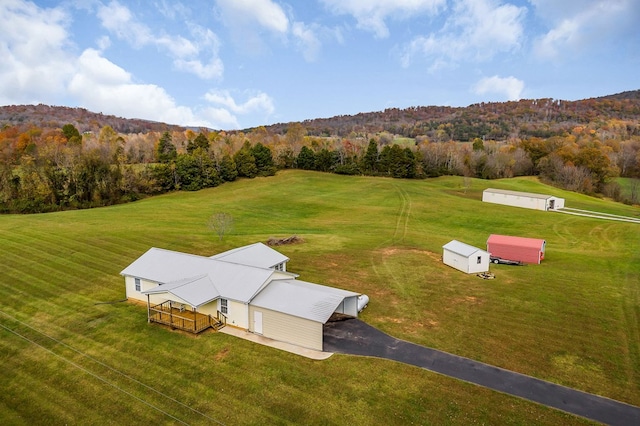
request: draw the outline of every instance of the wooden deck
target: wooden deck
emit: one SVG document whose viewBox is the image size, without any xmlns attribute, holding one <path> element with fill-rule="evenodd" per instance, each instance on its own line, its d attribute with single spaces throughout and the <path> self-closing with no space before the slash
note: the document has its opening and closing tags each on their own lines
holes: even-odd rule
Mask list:
<svg viewBox="0 0 640 426">
<path fill-rule="evenodd" d="M 148 311 L 148 321 L 170 326 L 173 329 L 178 329 L 197 334 L 209 328 L 212 328 L 217 331 L 226 325 L 226 317 L 219 312 L 217 317 L 200 313 L 171 301 L 167 301 L 157 305 L 149 306 Z"/>
</svg>

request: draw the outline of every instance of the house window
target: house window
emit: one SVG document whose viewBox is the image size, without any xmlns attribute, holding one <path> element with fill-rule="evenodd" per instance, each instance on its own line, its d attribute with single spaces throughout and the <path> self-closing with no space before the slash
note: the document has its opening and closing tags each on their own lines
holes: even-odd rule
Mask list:
<svg viewBox="0 0 640 426">
<path fill-rule="evenodd" d="M 140 290 L 141 292 L 141 282 L 140 278 L 135 278 L 135 290 L 139 292 Z"/>
<path fill-rule="evenodd" d="M 226 314 L 228 314 L 228 303 L 227 299 L 220 299 L 220 309 L 221 313 Z"/>
<path fill-rule="evenodd" d="M 481 264 L 482 260 L 482 257 L 481 256 L 477 256 L 477 264 Z"/>
<path fill-rule="evenodd" d="M 284 270 L 283 263 L 281 263 L 276 265 L 275 265 L 274 269 L 277 271 L 282 271 Z"/>
</svg>

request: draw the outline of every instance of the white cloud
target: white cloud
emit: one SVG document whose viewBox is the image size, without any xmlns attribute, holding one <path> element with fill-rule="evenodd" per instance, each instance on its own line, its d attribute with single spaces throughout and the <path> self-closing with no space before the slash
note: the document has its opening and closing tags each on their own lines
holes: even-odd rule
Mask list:
<svg viewBox="0 0 640 426">
<path fill-rule="evenodd" d="M 417 55 L 422 55 L 432 61 L 432 70 L 445 66 L 452 66 L 463 60 L 480 61 L 489 59 L 501 52 L 513 51 L 519 48 L 523 38 L 524 29 L 522 22 L 526 13 L 526 7 L 517 7 L 511 4 L 502 4 L 501 0 L 457 0 L 452 12 L 439 32 L 417 37 L 406 46 L 402 58 L 403 66 L 408 66 Z"/>
<path fill-rule="evenodd" d="M 219 124 L 216 128 L 231 129 L 236 129 L 240 128 L 240 123 L 239 116 L 254 116 L 266 118 L 273 113 L 275 109 L 271 98 L 267 94 L 260 92 L 250 95 L 247 100 L 241 103 L 237 102 L 229 91 L 225 90 L 209 91 L 205 96 L 204 99 L 212 105 L 210 107 L 203 109 L 202 114 L 210 118 L 214 122 Z"/>
<path fill-rule="evenodd" d="M 212 79 L 221 77 L 223 75 L 224 67 L 222 60 L 218 57 L 219 43 L 217 36 L 211 30 L 193 25 L 191 31 L 196 41 L 197 51 L 202 50 L 206 52 L 201 55 L 210 55 L 208 62 L 204 63 L 200 60 L 192 59 L 184 59 L 181 57 L 174 59 L 174 66 L 180 70 L 193 73 L 203 79 Z"/>
<path fill-rule="evenodd" d="M 0 77 L 0 104 L 44 102 L 54 99 L 55 95 L 63 93 L 66 80 L 73 71 L 73 57 L 65 51 L 69 46 L 68 34 L 65 25 L 70 19 L 61 9 L 42 9 L 31 3 L 16 0 L 0 1 L 0 20 L 2 27 L 0 34 Z"/>
<path fill-rule="evenodd" d="M 536 9 L 536 14 L 551 28 L 548 32 L 535 40 L 534 47 L 535 53 L 540 57 L 550 59 L 593 50 L 598 47 L 605 46 L 615 40 L 624 43 L 633 39 L 637 42 L 639 38 L 637 26 L 640 19 L 640 3 L 636 0 L 572 0 L 560 2 L 547 0 L 529 0 Z"/>
<path fill-rule="evenodd" d="M 521 99 L 521 96 L 524 89 L 524 82 L 512 76 L 508 77 L 500 77 L 496 75 L 494 76 L 484 78 L 477 82 L 472 89 L 474 93 L 479 95 L 492 94 L 497 94 L 504 97 L 507 100 L 517 100 Z"/>
<path fill-rule="evenodd" d="M 203 114 L 207 116 L 211 122 L 218 124 L 212 128 L 220 129 L 240 129 L 240 124 L 236 116 L 226 109 L 222 108 L 215 108 L 211 107 L 203 109 Z"/>
<path fill-rule="evenodd" d="M 279 33 L 287 33 L 289 25 L 289 20 L 281 7 L 277 4 L 270 0 L 217 0 L 218 7 L 222 10 L 225 16 L 233 21 L 231 24 L 257 24 L 266 29 Z"/>
<path fill-rule="evenodd" d="M 321 47 L 321 43 L 316 33 L 313 28 L 308 26 L 301 22 L 294 22 L 292 26 L 292 33 L 296 39 L 298 47 L 303 53 L 304 58 L 309 62 L 313 62 L 317 59 Z"/>
<path fill-rule="evenodd" d="M 210 91 L 205 95 L 205 99 L 211 103 L 224 106 L 226 109 L 238 114 L 247 114 L 256 112 L 263 113 L 268 115 L 273 113 L 274 107 L 272 99 L 266 94 L 261 92 L 251 97 L 243 103 L 237 103 L 236 101 L 231 95 L 229 91 L 223 90 L 221 91 Z"/>
<path fill-rule="evenodd" d="M 136 83 L 132 74 L 103 56 L 101 51 L 94 49 L 85 49 L 79 56 L 73 55 L 73 48 L 64 24 L 72 24 L 72 18 L 59 9 L 45 9 L 28 2 L 16 0 L 0 1 L 0 19 L 3 23 L 3 29 L 0 33 L 0 88 L 0 104 L 43 103 L 58 105 L 61 97 L 66 99 L 64 103 L 85 107 L 91 110 L 131 118 L 140 118 L 175 124 L 220 128 L 239 127 L 237 116 L 222 108 L 192 108 L 177 104 L 174 98 L 161 87 L 151 84 Z M 273 112 L 273 104 L 267 96 L 262 94 L 240 106 L 240 111 L 259 111 L 269 113 Z M 214 55 L 207 66 L 184 58 L 184 66 L 190 66 L 203 75 L 218 75 L 221 71 L 222 66 Z M 213 45 L 217 40 L 210 31 L 197 28 L 193 32 L 204 45 Z M 108 48 L 111 44 L 108 37 L 102 36 L 96 43 L 101 48 Z M 137 30 L 132 33 L 138 42 L 146 40 L 144 31 Z M 121 16 L 112 23 L 128 15 L 124 10 L 118 9 L 116 15 Z M 178 66 L 182 59 L 176 58 Z"/>
<path fill-rule="evenodd" d="M 107 5 L 103 5 L 98 9 L 97 16 L 101 21 L 102 25 L 121 39 L 127 40 L 133 46 L 139 48 L 154 42 L 154 38 L 149 28 L 145 25 L 136 21 L 131 12 L 126 6 L 122 5 L 116 1 L 113 1 Z"/>
<path fill-rule="evenodd" d="M 335 31 L 314 23 L 309 25 L 290 18 L 280 5 L 270 0 L 217 0 L 218 11 L 221 15 L 220 19 L 229 29 L 232 37 L 237 45 L 246 51 L 253 54 L 263 54 L 269 50 L 269 45 L 264 39 L 265 29 L 268 34 L 277 38 L 285 45 L 292 39 L 295 46 L 302 54 L 306 61 L 311 62 L 316 61 L 322 46 L 322 39 L 340 38 L 340 34 Z"/>
<path fill-rule="evenodd" d="M 246 52 L 255 55 L 260 55 L 269 50 L 268 45 L 263 39 L 265 34 L 278 37 L 285 41 L 290 27 L 289 19 L 282 8 L 272 0 L 216 0 L 217 10 L 221 21 L 229 30 L 234 44 Z"/>
<path fill-rule="evenodd" d="M 373 32 L 377 38 L 385 38 L 389 36 L 389 30 L 385 22 L 388 19 L 392 18 L 415 17 L 416 14 L 425 13 L 434 14 L 446 6 L 446 0 L 321 0 L 334 14 L 346 14 L 351 15 L 356 19 L 357 27 L 364 30 Z"/>
<path fill-rule="evenodd" d="M 194 24 L 189 25 L 194 39 L 190 40 L 182 36 L 173 36 L 165 34 L 154 34 L 150 28 L 136 19 L 128 8 L 115 0 L 108 4 L 100 7 L 97 14 L 103 26 L 117 37 L 126 41 L 135 48 L 142 48 L 150 45 L 158 47 L 167 52 L 172 59 L 176 69 L 194 74 L 203 79 L 221 78 L 224 69 L 223 64 L 218 55 L 220 42 L 217 37 L 211 30 L 200 27 Z M 207 57 L 204 62 L 202 56 Z"/>
<path fill-rule="evenodd" d="M 131 75 L 123 69 L 105 58 L 96 49 L 86 49 L 78 59 L 77 71 L 69 83 L 69 91 L 87 109 L 126 117 L 147 119 L 174 124 L 189 125 L 202 125 L 213 126 L 208 121 L 196 116 L 190 108 L 176 105 L 175 100 L 161 87 L 150 84 L 133 84 Z"/>
</svg>

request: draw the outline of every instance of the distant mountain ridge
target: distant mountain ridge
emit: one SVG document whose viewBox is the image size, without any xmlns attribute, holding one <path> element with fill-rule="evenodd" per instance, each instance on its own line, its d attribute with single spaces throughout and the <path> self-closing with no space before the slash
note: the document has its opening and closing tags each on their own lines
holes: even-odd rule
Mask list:
<svg viewBox="0 0 640 426">
<path fill-rule="evenodd" d="M 476 137 L 502 140 L 511 137 L 549 137 L 563 134 L 576 126 L 588 124 L 596 119 L 605 120 L 614 118 L 621 120 L 640 121 L 640 89 L 607 96 L 574 101 L 555 100 L 550 98 L 473 104 L 466 107 L 431 106 L 413 107 L 403 109 L 389 108 L 383 111 L 306 120 L 302 124 L 310 135 L 323 136 L 334 135 L 346 137 L 353 133 L 376 133 L 385 131 L 394 134 L 408 137 L 427 136 L 438 141 L 438 134 L 444 132 L 443 137 L 460 141 L 469 141 Z M 282 123 L 265 127 L 271 132 L 276 134 L 285 132 L 291 123 Z"/>
<path fill-rule="evenodd" d="M 405 109 L 389 108 L 383 111 L 310 119 L 300 122 L 310 136 L 336 136 L 347 137 L 352 134 L 367 134 L 383 132 L 409 137 L 426 136 L 436 140 L 442 138 L 465 141 L 479 137 L 501 140 L 511 137 L 549 137 L 562 134 L 575 126 L 588 124 L 595 119 L 603 120 L 616 119 L 640 122 L 640 89 L 606 96 L 575 101 L 567 101 L 551 99 L 525 99 L 517 101 L 481 103 L 465 107 L 431 106 L 410 107 Z M 81 132 L 97 131 L 107 125 L 122 134 L 173 131 L 184 131 L 191 127 L 175 125 L 140 119 L 128 119 L 89 111 L 83 108 L 40 105 L 13 105 L 0 107 L 0 126 L 20 126 L 31 125 L 43 128 L 60 128 L 66 124 L 72 124 Z M 263 126 L 271 133 L 284 135 L 294 122 Z M 248 128 L 241 131 L 250 132 L 256 128 Z M 631 128 L 631 135 L 640 130 Z"/>
<path fill-rule="evenodd" d="M 108 125 L 118 132 L 123 134 L 171 131 L 179 131 L 187 128 L 183 126 L 171 125 L 164 123 L 141 119 L 130 119 L 88 111 L 83 108 L 79 108 L 39 104 L 37 105 L 13 105 L 0 107 L 0 125 L 7 125 L 18 126 L 29 124 L 43 128 L 60 128 L 66 124 L 73 124 L 81 133 L 91 131 L 98 131 L 103 127 Z"/>
</svg>

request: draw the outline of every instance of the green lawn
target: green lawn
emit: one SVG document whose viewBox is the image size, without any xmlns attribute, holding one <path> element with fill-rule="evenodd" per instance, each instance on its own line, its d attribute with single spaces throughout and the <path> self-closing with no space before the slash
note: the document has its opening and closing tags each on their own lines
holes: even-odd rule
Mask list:
<svg viewBox="0 0 640 426">
<path fill-rule="evenodd" d="M 305 280 L 369 294 L 371 302 L 360 318 L 400 338 L 640 406 L 640 225 L 527 210 L 481 203 L 481 191 L 488 187 L 548 193 L 565 197 L 567 206 L 638 217 L 640 209 L 550 188 L 528 178 L 491 181 L 473 180 L 469 188 L 459 176 L 412 181 L 288 171 L 273 177 L 239 181 L 195 193 L 174 193 L 114 207 L 26 216 L 0 216 L 0 374 L 3 378 L 0 405 L 1 424 L 216 424 L 471 424 L 590 424 L 579 418 L 417 368 L 384 360 L 338 355 L 323 361 L 315 361 L 225 335 L 207 332 L 195 337 L 146 323 L 146 307 L 131 303 L 95 304 L 124 298 L 124 283 L 118 272 L 152 246 L 206 255 L 273 237 L 301 236 L 306 243 L 278 248 L 291 259 L 287 268 Z M 481 280 L 441 264 L 441 246 L 454 238 L 482 248 L 491 232 L 547 239 L 547 252 L 544 264 L 519 267 L 492 265 L 496 280 Z M 234 230 L 221 242 L 205 225 L 210 214 L 224 211 L 234 215 Z"/>
<path fill-rule="evenodd" d="M 639 195 L 640 189 L 640 179 L 626 178 L 616 178 L 615 181 L 620 185 L 622 194 L 624 198 L 631 199 L 634 193 L 637 201 Z"/>
</svg>

